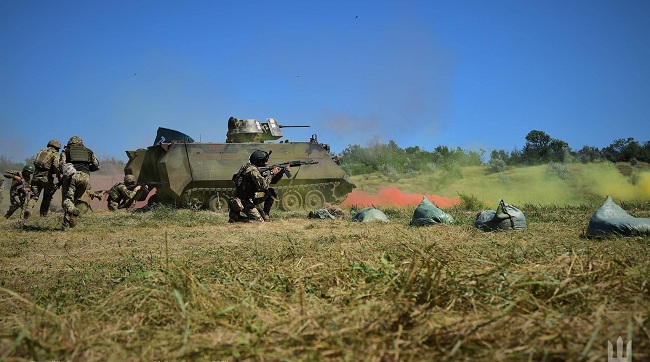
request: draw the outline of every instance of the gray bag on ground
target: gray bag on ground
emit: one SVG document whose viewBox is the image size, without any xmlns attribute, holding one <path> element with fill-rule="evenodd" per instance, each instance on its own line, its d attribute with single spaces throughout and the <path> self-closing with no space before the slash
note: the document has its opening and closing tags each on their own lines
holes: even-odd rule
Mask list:
<svg viewBox="0 0 650 362">
<path fill-rule="evenodd" d="M 356 213 L 353 217 L 351 221 L 370 222 L 389 222 L 387 216 L 381 211 L 375 208 L 369 207 L 371 208 L 365 208 Z"/>
<path fill-rule="evenodd" d="M 425 197 L 423 199 L 414 212 L 410 225 L 419 226 L 423 226 L 439 224 L 440 223 L 451 224 L 455 221 L 451 215 L 446 213 L 437 207 Z"/>
<path fill-rule="evenodd" d="M 308 218 L 313 219 L 335 219 L 335 217 L 330 213 L 328 209 L 322 208 L 320 209 L 314 210 L 309 212 L 308 217 Z"/>
<path fill-rule="evenodd" d="M 589 222 L 586 233 L 586 237 L 629 236 L 646 235 L 650 235 L 650 218 L 637 218 L 630 215 L 613 201 L 611 197 L 607 196 L 605 203 L 593 214 Z"/>
<path fill-rule="evenodd" d="M 492 210 L 484 210 L 478 214 L 475 223 L 476 227 L 485 231 L 514 230 L 524 230 L 527 226 L 525 216 L 521 210 L 500 200 L 499 205 L 496 211 Z"/>
</svg>

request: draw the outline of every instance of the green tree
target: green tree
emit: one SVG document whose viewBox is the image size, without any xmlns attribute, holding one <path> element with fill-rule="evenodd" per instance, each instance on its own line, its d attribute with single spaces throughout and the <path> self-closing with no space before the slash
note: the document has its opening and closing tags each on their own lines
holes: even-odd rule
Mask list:
<svg viewBox="0 0 650 362">
<path fill-rule="evenodd" d="M 639 143 L 631 137 L 626 139 L 618 139 L 602 150 L 605 158 L 613 162 L 624 162 L 629 161 L 633 158 L 644 161 L 647 159 L 643 153 L 643 149 Z"/>
<path fill-rule="evenodd" d="M 603 155 L 599 149 L 595 147 L 584 145 L 578 152 L 577 150 L 577 155 L 581 163 L 586 163 L 597 162 L 603 159 Z"/>
<path fill-rule="evenodd" d="M 522 160 L 529 164 L 535 164 L 553 162 L 564 162 L 566 156 L 571 154 L 569 146 L 565 141 L 554 139 L 544 132 L 537 130 L 532 130 L 526 137 L 526 143 L 522 151 Z"/>
</svg>

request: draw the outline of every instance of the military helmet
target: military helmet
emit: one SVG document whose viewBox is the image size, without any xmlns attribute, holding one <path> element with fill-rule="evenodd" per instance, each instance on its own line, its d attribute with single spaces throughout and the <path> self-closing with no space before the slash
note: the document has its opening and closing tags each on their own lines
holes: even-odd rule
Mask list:
<svg viewBox="0 0 650 362">
<path fill-rule="evenodd" d="M 27 164 L 23 167 L 23 171 L 27 171 L 33 173 L 35 172 L 35 168 L 33 164 Z"/>
<path fill-rule="evenodd" d="M 251 154 L 249 159 L 250 163 L 254 164 L 255 165 L 259 165 L 263 163 L 263 162 L 267 162 L 271 153 L 271 151 L 267 152 L 260 150 L 256 150 Z"/>
<path fill-rule="evenodd" d="M 68 145 L 78 144 L 83 145 L 83 143 L 82 139 L 78 136 L 72 136 L 69 140 L 67 144 Z"/>
<path fill-rule="evenodd" d="M 56 148 L 57 150 L 61 148 L 61 142 L 56 139 L 52 139 L 48 142 L 47 146 L 50 147 Z"/>
<path fill-rule="evenodd" d="M 124 179 L 124 183 L 127 185 L 132 185 L 136 183 L 136 179 L 134 175 L 133 175 L 127 174 L 129 175 L 125 175 Z"/>
</svg>

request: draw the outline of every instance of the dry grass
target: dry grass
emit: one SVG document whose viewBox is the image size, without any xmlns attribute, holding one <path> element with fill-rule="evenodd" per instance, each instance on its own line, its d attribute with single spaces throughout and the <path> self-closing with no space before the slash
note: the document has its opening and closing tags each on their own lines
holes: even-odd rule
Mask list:
<svg viewBox="0 0 650 362">
<path fill-rule="evenodd" d="M 271 224 L 227 224 L 225 214 L 165 209 L 139 214 L 97 212 L 83 216 L 77 228 L 63 232 L 57 230 L 60 214 L 28 221 L 26 228 L 8 220 L 1 224 L 0 255 L 0 360 L 59 360 L 90 361 L 119 360 L 342 360 L 387 361 L 408 360 L 605 361 L 608 340 L 632 339 L 634 360 L 650 359 L 650 238 L 583 239 L 581 235 L 595 207 L 524 206 L 530 228 L 520 232 L 483 233 L 473 227 L 475 211 L 447 210 L 456 220 L 456 224 L 420 228 L 407 226 L 414 208 L 383 209 L 392 221 L 387 224 L 366 224 L 340 220 L 311 220 L 303 213 L 278 213 Z M 622 205 L 637 217 L 650 217 L 648 203 Z"/>
</svg>

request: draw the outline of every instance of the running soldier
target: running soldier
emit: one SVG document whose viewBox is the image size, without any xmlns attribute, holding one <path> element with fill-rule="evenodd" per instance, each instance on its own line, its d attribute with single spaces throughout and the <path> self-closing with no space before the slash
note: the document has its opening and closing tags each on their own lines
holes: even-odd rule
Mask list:
<svg viewBox="0 0 650 362">
<path fill-rule="evenodd" d="M 248 222 L 269 220 L 269 214 L 275 199 L 269 191 L 269 186 L 278 182 L 284 175 L 281 171 L 281 167 L 275 167 L 269 171 L 261 173 L 258 167 L 262 167 L 267 166 L 270 154 L 261 150 L 257 150 L 250 155 L 249 162 L 243 165 L 237 174 L 233 175 L 233 179 L 236 187 L 235 197 L 231 198 L 230 203 L 229 222 Z M 264 215 L 262 215 L 255 205 L 264 202 L 263 211 Z M 246 216 L 241 215 L 242 211 Z M 287 171 L 290 169 L 285 167 Z"/>
<path fill-rule="evenodd" d="M 60 158 L 61 170 L 63 174 L 63 164 L 70 163 L 74 170 L 73 174 L 65 180 L 62 187 L 63 207 L 65 213 L 63 225 L 75 227 L 80 210 L 75 206 L 78 200 L 84 198 L 90 201 L 90 194 L 91 190 L 90 179 L 90 172 L 98 171 L 100 168 L 100 164 L 93 151 L 83 145 L 83 140 L 78 136 L 74 136 L 69 139 L 67 144 L 64 148 Z M 69 214 L 76 211 L 77 215 Z M 87 200 L 80 200 L 85 202 Z"/>
<path fill-rule="evenodd" d="M 64 163 L 61 167 L 61 172 L 63 176 L 62 195 L 63 199 L 62 206 L 64 211 L 63 228 L 76 226 L 78 222 L 78 218 L 81 212 L 76 206 L 76 204 L 80 199 L 86 195 L 90 185 L 90 179 L 87 173 L 76 170 L 72 163 Z"/>
<path fill-rule="evenodd" d="M 85 147 L 81 138 L 77 136 L 74 136 L 70 138 L 61 155 L 59 164 L 62 165 L 66 163 L 71 163 L 77 171 L 83 172 L 88 175 L 92 172 L 100 170 L 100 164 L 93 151 L 86 147 Z"/>
<path fill-rule="evenodd" d="M 114 211 L 118 209 L 128 209 L 133 207 L 141 194 L 146 188 L 144 188 L 140 185 L 136 185 L 136 178 L 132 175 L 125 175 L 124 182 L 117 183 L 105 193 L 108 195 L 107 204 L 109 210 Z"/>
<path fill-rule="evenodd" d="M 40 215 L 44 217 L 47 216 L 53 196 L 57 188 L 55 187 L 54 176 L 56 175 L 59 185 L 61 181 L 61 176 L 59 162 L 60 158 L 59 151 L 61 147 L 61 143 L 57 139 L 53 139 L 48 142 L 47 147 L 39 151 L 36 156 L 34 163 L 35 167 L 35 171 L 33 185 L 34 192 L 32 195 L 32 201 L 37 202 L 42 191 L 43 197 L 40 207 Z"/>
<path fill-rule="evenodd" d="M 33 164 L 28 164 L 20 171 L 5 172 L 3 176 L 8 179 L 12 180 L 10 191 L 10 206 L 4 218 L 9 219 L 16 210 L 23 208 L 24 210 L 20 217 L 26 219 L 30 216 L 26 203 L 28 203 L 32 193 L 31 183 L 33 178 L 34 168 Z"/>
</svg>

